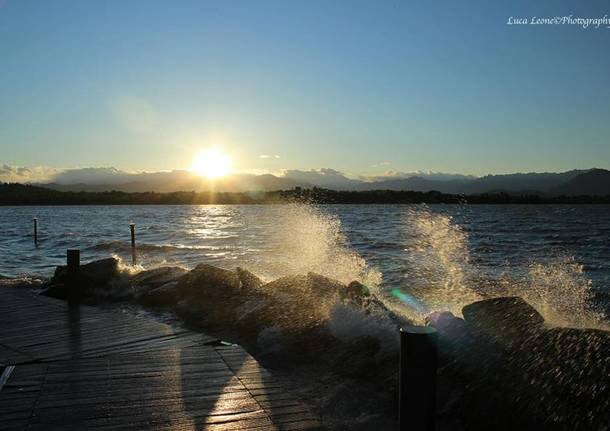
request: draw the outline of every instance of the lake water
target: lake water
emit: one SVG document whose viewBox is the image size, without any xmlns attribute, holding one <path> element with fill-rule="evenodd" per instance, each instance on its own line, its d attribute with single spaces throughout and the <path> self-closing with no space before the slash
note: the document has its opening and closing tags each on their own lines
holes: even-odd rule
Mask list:
<svg viewBox="0 0 610 431">
<path fill-rule="evenodd" d="M 463 304 L 481 297 L 505 294 L 521 294 L 541 308 L 548 307 L 550 314 L 577 316 L 607 309 L 606 299 L 610 288 L 610 206 L 516 205 L 459 206 L 455 205 L 332 205 L 319 207 L 303 205 L 239 206 L 90 206 L 0 207 L 0 274 L 7 276 L 50 276 L 56 265 L 64 264 L 66 248 L 80 248 L 83 262 L 115 255 L 128 264 L 131 260 L 129 222 L 136 223 L 138 268 L 150 268 L 161 265 L 179 265 L 191 268 L 200 263 L 208 263 L 230 269 L 241 266 L 268 280 L 285 275 L 312 271 L 347 282 L 357 279 L 398 304 L 412 301 L 415 308 L 458 310 Z M 33 244 L 33 216 L 39 219 L 39 246 Z"/>
</svg>

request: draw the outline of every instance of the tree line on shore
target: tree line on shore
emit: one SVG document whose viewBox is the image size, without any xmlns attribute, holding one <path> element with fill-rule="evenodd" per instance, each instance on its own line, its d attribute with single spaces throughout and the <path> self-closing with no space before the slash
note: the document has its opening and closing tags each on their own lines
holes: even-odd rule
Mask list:
<svg viewBox="0 0 610 431">
<path fill-rule="evenodd" d="M 341 191 L 318 188 L 296 188 L 288 190 L 244 193 L 240 192 L 206 192 L 185 191 L 165 193 L 153 192 L 142 192 L 132 193 L 117 191 L 95 192 L 65 192 L 37 186 L 15 183 L 2 183 L 0 187 L 0 205 L 124 205 L 145 204 L 150 205 L 195 204 L 276 204 L 295 202 L 304 202 L 322 204 L 410 204 L 414 203 L 481 204 L 606 204 L 610 203 L 610 196 L 551 196 L 539 194 L 511 194 L 503 192 L 468 195 L 447 194 L 435 191 L 426 192 L 382 190 L 358 191 Z"/>
</svg>

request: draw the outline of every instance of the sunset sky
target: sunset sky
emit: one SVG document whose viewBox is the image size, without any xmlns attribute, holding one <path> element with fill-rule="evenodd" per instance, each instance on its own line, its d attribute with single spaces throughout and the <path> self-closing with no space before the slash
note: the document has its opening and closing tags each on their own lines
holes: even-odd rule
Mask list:
<svg viewBox="0 0 610 431">
<path fill-rule="evenodd" d="M 473 174 L 525 171 L 553 171 L 593 167 L 610 168 L 610 27 L 584 29 L 576 25 L 507 25 L 508 17 L 561 16 L 603 17 L 610 9 L 607 2 L 516 1 L 502 6 L 488 1 L 152 1 L 59 1 L 0 0 L 0 164 L 19 166 L 83 167 L 112 166 L 128 171 L 188 168 L 203 148 L 215 147 L 231 157 L 234 170 L 257 172 L 329 167 L 354 175 L 418 169 Z"/>
</svg>

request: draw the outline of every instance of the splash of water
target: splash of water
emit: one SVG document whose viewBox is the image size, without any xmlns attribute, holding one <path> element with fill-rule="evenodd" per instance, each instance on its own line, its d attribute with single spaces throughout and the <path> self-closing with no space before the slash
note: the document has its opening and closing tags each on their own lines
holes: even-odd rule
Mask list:
<svg viewBox="0 0 610 431">
<path fill-rule="evenodd" d="M 561 255 L 544 261 L 531 263 L 525 277 L 521 274 L 511 274 L 509 268 L 505 268 L 500 279 L 493 280 L 486 276 L 485 272 L 470 262 L 467 232 L 448 215 L 431 212 L 426 206 L 409 210 L 407 220 L 408 252 L 406 257 L 409 268 L 409 293 L 399 289 L 392 290 L 392 295 L 400 300 L 410 311 L 420 315 L 433 311 L 449 311 L 460 316 L 463 305 L 489 297 L 517 295 L 522 297 L 536 308 L 550 324 L 563 326 L 584 327 L 607 329 L 606 315 L 593 307 L 592 281 L 587 277 L 582 266 L 573 257 Z"/>
<path fill-rule="evenodd" d="M 560 326 L 585 327 L 608 327 L 604 322 L 606 316 L 602 312 L 595 310 L 592 305 L 593 301 L 592 282 L 586 275 L 582 264 L 578 263 L 573 257 L 564 255 L 553 258 L 544 263 L 537 262 L 530 264 L 528 274 L 530 283 L 523 283 L 524 289 L 515 289 L 524 299 L 536 307 L 549 323 Z"/>
<path fill-rule="evenodd" d="M 128 275 L 134 275 L 138 273 L 147 269 L 142 263 L 138 263 L 134 265 L 125 261 L 120 255 L 114 253 L 110 255 L 118 261 L 118 268 L 119 272 Z"/>
<path fill-rule="evenodd" d="M 346 284 L 355 280 L 371 287 L 378 286 L 381 282 L 382 276 L 378 270 L 370 267 L 362 256 L 348 246 L 347 239 L 342 231 L 340 219 L 336 216 L 324 212 L 319 208 L 304 204 L 291 204 L 282 207 L 273 223 L 276 234 L 271 255 L 266 261 L 272 266 L 271 270 L 277 275 L 303 274 L 309 272 L 317 273 L 337 280 Z"/>
<path fill-rule="evenodd" d="M 451 216 L 430 211 L 426 206 L 409 209 L 406 219 L 406 231 L 408 247 L 405 249 L 408 268 L 409 291 L 427 305 L 429 310 L 448 310 L 459 316 L 462 306 L 482 298 L 470 286 L 470 278 L 475 269 L 471 266 L 468 245 L 468 235 L 466 231 L 453 221 Z"/>
</svg>

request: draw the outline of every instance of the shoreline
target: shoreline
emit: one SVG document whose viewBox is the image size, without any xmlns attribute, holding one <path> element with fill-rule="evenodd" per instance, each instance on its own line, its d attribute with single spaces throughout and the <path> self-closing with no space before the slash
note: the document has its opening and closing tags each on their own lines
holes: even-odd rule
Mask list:
<svg viewBox="0 0 610 431">
<path fill-rule="evenodd" d="M 401 190 L 340 191 L 320 188 L 305 189 L 297 188 L 287 190 L 246 192 L 198 192 L 192 191 L 170 192 L 124 192 L 118 191 L 84 192 L 59 191 L 42 187 L 12 183 L 2 183 L 0 187 L 0 206 L 101 205 L 281 205 L 299 203 L 327 205 L 334 204 L 356 205 L 361 204 L 452 204 L 456 205 L 479 204 L 491 205 L 500 204 L 532 204 L 537 205 L 546 204 L 595 205 L 610 204 L 610 195 L 603 196 L 573 195 L 575 196 L 555 195 L 534 192 L 508 193 L 501 191 L 469 195 L 443 193 L 435 191 L 422 192 Z"/>
<path fill-rule="evenodd" d="M 183 325 L 242 346 L 266 367 L 284 376 L 284 382 L 309 404 L 331 430 L 362 429 L 373 426 L 381 430 L 391 430 L 395 426 L 398 328 L 413 321 L 391 312 L 373 293 L 354 283 L 347 285 L 313 273 L 285 277 L 265 283 L 245 269 L 232 271 L 202 264 L 190 270 L 162 267 L 131 274 L 122 273 L 115 259 L 105 259 L 81 266 L 77 301 L 112 306 L 130 305 L 155 313 L 167 313 Z M 610 351 L 610 332 L 593 329 L 562 328 L 549 325 L 539 313 L 523 300 L 514 297 L 479 300 L 463 308 L 463 318 L 447 312 L 434 312 L 425 320 L 438 331 L 440 355 L 437 420 L 440 430 L 460 429 L 463 424 L 487 424 L 495 429 L 517 429 L 532 420 L 540 430 L 588 429 L 603 420 L 607 399 L 598 399 L 600 391 L 581 389 L 596 386 L 608 370 L 604 358 Z M 65 297 L 66 267 L 58 267 L 53 278 L 45 285 L 47 296 Z M 547 423 L 551 409 L 558 408 L 558 403 L 571 414 L 560 414 L 556 422 Z M 578 397 L 553 395 L 573 392 L 575 387 L 581 388 Z M 555 367 L 560 367 L 562 378 L 551 377 Z M 546 401 L 536 398 L 548 391 Z M 587 418 L 580 423 L 573 422 L 575 417 Z M 513 418 L 516 407 L 523 412 Z"/>
</svg>

